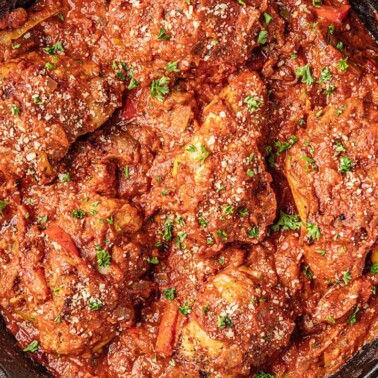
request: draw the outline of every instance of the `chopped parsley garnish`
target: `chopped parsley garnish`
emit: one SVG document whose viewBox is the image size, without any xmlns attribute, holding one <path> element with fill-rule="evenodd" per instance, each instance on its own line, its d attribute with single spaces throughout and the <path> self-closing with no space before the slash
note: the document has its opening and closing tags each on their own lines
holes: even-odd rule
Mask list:
<svg viewBox="0 0 378 378">
<path fill-rule="evenodd" d="M 95 300 L 89 300 L 88 305 L 91 310 L 95 311 L 99 310 L 103 307 L 103 303 L 98 299 L 93 299 Z"/>
<path fill-rule="evenodd" d="M 259 234 L 259 228 L 257 226 L 253 226 L 248 232 L 248 237 L 253 238 L 258 238 Z"/>
<path fill-rule="evenodd" d="M 266 44 L 267 42 L 268 32 L 265 30 L 261 30 L 263 31 L 260 31 L 258 35 L 258 39 L 257 42 L 262 45 Z"/>
<path fill-rule="evenodd" d="M 170 90 L 168 86 L 170 79 L 164 76 L 161 77 L 161 78 L 154 80 L 153 81 L 150 88 L 150 92 L 151 96 L 155 98 L 159 101 L 163 101 L 165 95 L 169 94 Z"/>
<path fill-rule="evenodd" d="M 349 324 L 352 325 L 356 323 L 357 321 L 356 314 L 357 316 L 357 314 L 360 310 L 359 306 L 357 306 L 354 310 L 350 317 L 348 321 Z"/>
<path fill-rule="evenodd" d="M 137 88 L 139 84 L 137 80 L 135 78 L 131 78 L 128 86 L 127 89 L 130 90 Z"/>
<path fill-rule="evenodd" d="M 274 376 L 270 374 L 263 372 L 264 371 L 259 371 L 258 373 L 254 375 L 254 378 L 274 378 Z"/>
<path fill-rule="evenodd" d="M 332 316 L 328 316 L 327 320 L 332 324 L 335 324 L 336 323 L 333 317 Z"/>
<path fill-rule="evenodd" d="M 343 43 L 344 42 L 340 41 L 336 44 L 336 48 L 340 51 L 342 51 L 344 47 Z"/>
<path fill-rule="evenodd" d="M 15 44 L 17 45 L 13 45 L 12 48 L 14 50 L 19 49 L 21 46 L 21 44 Z"/>
<path fill-rule="evenodd" d="M 192 144 L 190 145 L 186 148 L 186 151 L 191 152 L 196 152 L 197 150 L 197 148 Z"/>
<path fill-rule="evenodd" d="M 283 142 L 277 141 L 275 142 L 275 146 L 277 150 L 277 155 L 279 155 L 283 152 L 290 149 L 298 140 L 299 139 L 295 136 L 291 136 L 289 140 L 290 141 Z"/>
<path fill-rule="evenodd" d="M 157 39 L 160 40 L 168 40 L 170 39 L 170 35 L 168 34 L 167 33 L 165 29 L 161 28 L 159 31 Z"/>
<path fill-rule="evenodd" d="M 259 109 L 264 102 L 262 99 L 260 100 L 253 96 L 248 96 L 244 99 L 244 103 L 246 103 L 248 107 L 249 112 L 252 113 L 253 113 Z"/>
<path fill-rule="evenodd" d="M 314 7 L 319 8 L 322 4 L 322 0 L 315 0 L 311 1 L 313 2 Z"/>
<path fill-rule="evenodd" d="M 312 85 L 315 81 L 311 74 L 310 64 L 309 63 L 305 65 L 306 66 L 296 68 L 296 75 L 297 77 L 301 77 L 301 82 L 306 84 L 308 85 Z"/>
<path fill-rule="evenodd" d="M 148 258 L 147 261 L 149 263 L 153 265 L 155 265 L 159 264 L 159 259 L 156 257 L 150 257 L 152 258 Z"/>
<path fill-rule="evenodd" d="M 345 271 L 341 273 L 343 274 L 342 279 L 344 282 L 346 286 L 352 279 L 351 273 L 349 271 Z"/>
<path fill-rule="evenodd" d="M 219 316 L 218 319 L 217 324 L 218 322 L 218 327 L 222 329 L 226 328 L 230 328 L 234 326 L 232 319 L 230 317 L 226 316 Z"/>
<path fill-rule="evenodd" d="M 54 55 L 58 53 L 59 52 L 64 52 L 64 48 L 61 42 L 58 42 L 52 46 L 48 46 L 42 50 L 45 52 L 50 55 Z"/>
<path fill-rule="evenodd" d="M 18 106 L 14 105 L 12 105 L 11 110 L 12 115 L 19 115 L 20 113 L 20 108 L 19 110 Z"/>
<path fill-rule="evenodd" d="M 169 241 L 172 239 L 173 235 L 172 236 L 173 226 L 173 220 L 171 219 L 167 219 L 164 224 L 164 227 L 163 238 L 165 241 Z"/>
<path fill-rule="evenodd" d="M 263 14 L 265 22 L 267 25 L 272 21 L 273 17 L 267 13 L 265 11 Z"/>
<path fill-rule="evenodd" d="M 248 177 L 252 177 L 256 175 L 255 174 L 254 170 L 248 169 L 246 172 L 246 173 Z"/>
<path fill-rule="evenodd" d="M 228 237 L 228 235 L 226 231 L 222 230 L 217 230 L 217 232 L 216 233 L 219 238 L 223 241 L 227 241 Z"/>
<path fill-rule="evenodd" d="M 166 299 L 170 300 L 174 300 L 176 293 L 176 289 L 174 288 L 169 288 L 164 290 L 163 289 L 163 293 Z"/>
<path fill-rule="evenodd" d="M 191 311 L 191 305 L 190 307 L 187 301 L 185 301 L 184 305 L 181 307 L 179 307 L 179 312 L 184 315 L 188 315 Z"/>
<path fill-rule="evenodd" d="M 329 25 L 328 29 L 330 34 L 334 34 L 335 30 L 335 28 L 334 24 L 330 24 L 332 25 Z"/>
<path fill-rule="evenodd" d="M 370 268 L 370 273 L 373 274 L 377 274 L 378 272 L 378 263 L 373 263 Z"/>
<path fill-rule="evenodd" d="M 280 211 L 280 218 L 277 223 L 272 226 L 272 230 L 276 232 L 280 229 L 283 230 L 296 230 L 300 228 L 302 223 L 301 222 L 300 217 L 297 215 L 293 215 L 287 214 L 282 211 Z"/>
<path fill-rule="evenodd" d="M 180 72 L 180 70 L 178 68 L 178 62 L 169 62 L 165 67 L 165 69 L 169 72 Z"/>
<path fill-rule="evenodd" d="M 338 64 L 338 68 L 341 72 L 345 72 L 348 69 L 349 65 L 347 62 L 348 62 L 348 57 L 345 57 L 345 59 L 339 61 Z"/>
<path fill-rule="evenodd" d="M 249 211 L 248 210 L 243 208 L 244 209 L 240 209 L 239 211 L 239 215 L 242 217 L 245 217 L 249 215 Z"/>
<path fill-rule="evenodd" d="M 313 279 L 314 276 L 312 272 L 311 271 L 309 266 L 307 266 L 303 269 L 303 273 L 307 278 L 312 279 Z"/>
<path fill-rule="evenodd" d="M 345 156 L 342 156 L 340 159 L 339 171 L 343 174 L 344 174 L 352 169 L 352 160 L 349 158 Z"/>
<path fill-rule="evenodd" d="M 45 68 L 47 68 L 49 70 L 55 70 L 58 59 L 56 55 L 52 56 L 52 61 L 53 61 L 52 63 L 50 62 L 45 63 Z"/>
<path fill-rule="evenodd" d="M 208 224 L 208 221 L 202 217 L 200 218 L 199 219 L 199 224 L 204 228 L 206 228 Z"/>
<path fill-rule="evenodd" d="M 210 156 L 210 151 L 207 150 L 205 145 L 203 144 L 201 144 L 201 155 L 197 157 L 196 161 L 203 162 L 207 159 L 206 158 Z"/>
<path fill-rule="evenodd" d="M 97 265 L 101 267 L 108 267 L 110 264 L 111 259 L 111 255 L 99 245 L 95 245 L 96 252 L 97 256 Z"/>
<path fill-rule="evenodd" d="M 58 175 L 58 177 L 60 181 L 65 183 L 66 182 L 70 182 L 71 180 L 70 173 L 62 173 Z"/>
<path fill-rule="evenodd" d="M 298 55 L 294 53 L 293 54 L 292 53 L 290 57 L 293 61 L 294 60 L 298 58 Z"/>
<path fill-rule="evenodd" d="M 331 73 L 327 67 L 324 67 L 321 72 L 321 75 L 319 81 L 322 83 L 324 83 L 328 81 L 332 80 L 332 76 Z"/>
<path fill-rule="evenodd" d="M 86 216 L 86 212 L 83 210 L 79 209 L 75 209 L 73 210 L 72 211 L 71 216 L 78 219 L 82 219 Z"/>
<path fill-rule="evenodd" d="M 341 142 L 337 142 L 335 147 L 335 151 L 338 152 L 345 152 L 346 150 L 342 143 Z"/>
<path fill-rule="evenodd" d="M 24 352 L 31 352 L 33 353 L 38 351 L 39 347 L 39 342 L 36 340 L 35 340 L 31 342 L 28 346 L 23 349 Z"/>
<path fill-rule="evenodd" d="M 318 226 L 315 224 L 311 223 L 307 223 L 306 226 L 307 236 L 313 240 L 317 240 L 320 238 L 321 234 L 321 233 Z"/>
<path fill-rule="evenodd" d="M 315 251 L 321 255 L 321 256 L 325 256 L 326 252 L 326 250 L 322 249 L 317 250 Z"/>
<path fill-rule="evenodd" d="M 3 218 L 4 216 L 3 211 L 9 204 L 8 202 L 0 200 L 0 213 Z"/>
<path fill-rule="evenodd" d="M 230 205 L 223 205 L 222 208 L 222 212 L 226 215 L 230 215 L 234 213 L 234 207 Z"/>
<path fill-rule="evenodd" d="M 129 166 L 125 166 L 125 168 L 123 170 L 123 174 L 126 179 L 129 179 L 130 177 Z"/>
</svg>

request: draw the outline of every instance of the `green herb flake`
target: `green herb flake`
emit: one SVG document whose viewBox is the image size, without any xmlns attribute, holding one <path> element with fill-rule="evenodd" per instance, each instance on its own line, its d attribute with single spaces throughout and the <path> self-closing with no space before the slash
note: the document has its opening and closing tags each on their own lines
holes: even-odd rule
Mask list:
<svg viewBox="0 0 378 378">
<path fill-rule="evenodd" d="M 293 215 L 287 214 L 282 211 L 280 211 L 280 217 L 277 223 L 276 223 L 272 226 L 272 230 L 276 232 L 280 229 L 285 231 L 288 230 L 296 230 L 300 228 L 302 224 L 299 216 L 295 214 Z"/>
<path fill-rule="evenodd" d="M 180 72 L 179 68 L 178 67 L 178 62 L 169 62 L 165 67 L 165 69 L 169 72 Z"/>
<path fill-rule="evenodd" d="M 168 34 L 167 33 L 165 29 L 161 28 L 159 31 L 157 39 L 160 40 L 168 40 L 170 39 L 170 35 Z"/>
<path fill-rule="evenodd" d="M 164 100 L 164 96 L 168 94 L 169 94 L 170 90 L 168 86 L 170 79 L 164 76 L 160 78 L 155 80 L 154 79 L 151 85 L 150 90 L 151 97 L 156 98 L 157 100 L 162 102 Z"/>
<path fill-rule="evenodd" d="M 263 30 L 259 32 L 257 42 L 262 45 L 265 45 L 267 42 L 268 32 L 265 30 Z"/>
<path fill-rule="evenodd" d="M 103 303 L 98 299 L 92 299 L 94 300 L 89 300 L 88 305 L 90 309 L 90 310 L 95 311 L 99 310 L 103 307 Z"/>
<path fill-rule="evenodd" d="M 219 316 L 217 321 L 218 327 L 222 329 L 227 328 L 232 328 L 234 324 L 231 318 L 227 316 Z"/>
<path fill-rule="evenodd" d="M 187 301 L 185 301 L 184 305 L 180 307 L 179 308 L 179 312 L 184 315 L 188 315 L 191 311 L 191 305 L 190 307 Z"/>
<path fill-rule="evenodd" d="M 307 223 L 306 226 L 307 236 L 313 240 L 317 240 L 320 238 L 321 234 L 321 233 L 318 226 L 316 224 L 312 223 Z"/>
<path fill-rule="evenodd" d="M 38 351 L 39 347 L 39 342 L 36 340 L 33 341 L 27 346 L 22 350 L 25 352 L 31 352 L 33 353 Z"/>
<path fill-rule="evenodd" d="M 301 82 L 306 84 L 308 85 L 312 85 L 315 81 L 316 80 L 312 77 L 311 72 L 310 64 L 309 63 L 305 65 L 306 66 L 296 68 L 296 76 L 301 78 Z"/>
<path fill-rule="evenodd" d="M 174 299 L 176 295 L 176 289 L 174 288 L 169 288 L 164 290 L 163 289 L 163 293 L 166 299 L 171 300 L 171 301 L 174 300 Z"/>
</svg>

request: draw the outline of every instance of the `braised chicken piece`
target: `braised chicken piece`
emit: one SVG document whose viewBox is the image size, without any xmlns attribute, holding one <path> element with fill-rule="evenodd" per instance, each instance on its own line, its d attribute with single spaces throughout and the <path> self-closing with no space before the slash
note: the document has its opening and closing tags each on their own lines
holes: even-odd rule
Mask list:
<svg viewBox="0 0 378 378">
<path fill-rule="evenodd" d="M 114 45 L 118 46 L 117 57 L 135 68 L 136 76 L 144 78 L 143 71 L 148 70 L 154 72 L 154 77 L 159 72 L 173 71 L 170 67 L 173 62 L 177 64 L 176 72 L 194 69 L 201 74 L 210 75 L 219 80 L 223 71 L 235 71 L 239 65 L 244 64 L 250 55 L 251 51 L 261 43 L 258 39 L 259 32 L 262 28 L 260 19 L 267 6 L 266 1 L 251 1 L 241 3 L 231 0 L 227 0 L 222 3 L 212 0 L 199 0 L 189 2 L 161 1 L 150 2 L 146 1 L 129 2 L 124 0 L 112 0 L 109 5 L 108 28 L 108 33 Z"/>
<path fill-rule="evenodd" d="M 265 169 L 264 161 L 259 149 L 263 136 L 263 131 L 266 120 L 266 92 L 262 82 L 256 73 L 242 73 L 231 80 L 229 84 L 213 102 L 206 106 L 203 112 L 203 123 L 176 155 L 173 162 L 172 171 L 160 183 L 156 183 L 147 199 L 147 212 L 152 213 L 158 208 L 171 212 L 176 212 L 189 226 L 182 230 L 190 240 L 188 247 L 195 243 L 202 249 L 217 251 L 226 243 L 238 241 L 252 243 L 262 240 L 266 234 L 267 228 L 274 220 L 276 203 L 275 196 L 270 186 L 271 178 Z"/>
<path fill-rule="evenodd" d="M 361 275 L 367 254 L 376 241 L 378 220 L 374 210 L 377 205 L 375 190 L 378 177 L 376 168 L 377 138 L 376 125 L 378 121 L 378 114 L 376 106 L 354 99 L 348 99 L 342 109 L 330 106 L 325 109 L 323 115 L 313 115 L 309 117 L 307 129 L 297 134 L 298 141 L 289 152 L 286 161 L 286 172 L 303 225 L 303 234 L 306 241 L 306 259 L 317 278 L 325 283 L 339 281 L 346 275 L 356 278 Z"/>
<path fill-rule="evenodd" d="M 58 53 L 64 49 L 61 44 L 47 47 L 44 52 L 36 53 L 31 53 L 13 61 L 9 61 L 0 67 L 1 76 L 0 129 L 1 140 L 0 145 L 0 170 L 8 176 L 15 175 L 19 176 L 30 175 L 39 180 L 48 181 L 55 175 L 54 164 L 65 156 L 71 144 L 80 136 L 96 129 L 106 121 L 120 103 L 121 87 L 117 80 L 100 77 L 100 67 L 92 62 L 80 63 Z"/>
<path fill-rule="evenodd" d="M 290 308 L 285 291 L 277 286 L 278 281 L 266 251 L 261 248 L 254 248 L 251 253 L 248 263 L 237 268 L 226 269 L 217 275 L 204 286 L 195 302 L 187 323 L 183 328 L 180 343 L 180 354 L 183 358 L 200 365 L 203 370 L 208 372 L 219 371 L 219 374 L 230 374 L 234 376 L 249 376 L 251 367 L 257 367 L 267 362 L 272 355 L 288 344 L 294 324 L 290 317 Z M 253 266 L 249 265 L 253 260 Z"/>
</svg>

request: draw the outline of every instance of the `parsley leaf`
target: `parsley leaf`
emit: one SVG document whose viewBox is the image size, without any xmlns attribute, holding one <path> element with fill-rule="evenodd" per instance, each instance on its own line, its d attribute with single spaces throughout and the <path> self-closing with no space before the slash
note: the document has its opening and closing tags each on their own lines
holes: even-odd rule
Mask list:
<svg viewBox="0 0 378 378">
<path fill-rule="evenodd" d="M 180 72 L 180 70 L 178 68 L 178 62 L 169 62 L 165 67 L 165 69 L 169 72 Z"/>
<path fill-rule="evenodd" d="M 360 310 L 359 306 L 357 306 L 354 310 L 350 317 L 348 321 L 349 324 L 352 325 L 356 323 L 357 321 L 356 314 L 357 316 L 357 314 Z"/>
<path fill-rule="evenodd" d="M 263 31 L 260 31 L 258 35 L 258 39 L 257 42 L 262 45 L 266 44 L 267 42 L 268 32 L 265 30 L 261 30 Z"/>
<path fill-rule="evenodd" d="M 38 351 L 39 347 L 39 342 L 36 340 L 35 340 L 31 342 L 28 346 L 23 349 L 24 352 L 31 352 L 33 353 Z"/>
<path fill-rule="evenodd" d="M 348 57 L 345 57 L 345 59 L 339 61 L 338 64 L 338 68 L 341 72 L 345 72 L 348 69 L 349 65 L 347 62 L 348 61 Z"/>
<path fill-rule="evenodd" d="M 95 300 L 89 300 L 88 305 L 91 310 L 95 311 L 99 310 L 103 307 L 103 303 L 98 299 L 93 299 Z"/>
<path fill-rule="evenodd" d="M 321 233 L 318 226 L 315 224 L 311 223 L 307 223 L 306 225 L 306 229 L 308 237 L 314 240 L 318 240 L 320 238 L 321 234 Z"/>
<path fill-rule="evenodd" d="M 160 40 L 168 40 L 170 39 L 170 35 L 168 34 L 167 33 L 165 29 L 161 28 L 159 31 L 159 33 L 157 39 Z"/>
<path fill-rule="evenodd" d="M 188 315 L 191 311 L 191 305 L 190 307 L 187 301 L 185 301 L 184 306 L 180 307 L 179 308 L 179 312 L 184 315 Z"/>
<path fill-rule="evenodd" d="M 253 96 L 248 96 L 244 99 L 244 103 L 246 103 L 250 112 L 250 113 L 254 113 L 257 109 L 259 109 L 264 102 L 263 99 L 258 99 Z"/>
<path fill-rule="evenodd" d="M 111 255 L 99 245 L 95 245 L 96 252 L 97 256 L 97 262 L 98 266 L 103 267 L 108 267 L 110 264 L 111 259 Z"/>
<path fill-rule="evenodd" d="M 50 55 L 54 55 L 58 53 L 59 52 L 64 52 L 64 48 L 61 42 L 58 42 L 52 46 L 48 46 L 42 50 L 45 52 Z"/>
<path fill-rule="evenodd" d="M 3 211 L 9 204 L 8 202 L 0 200 L 0 213 L 3 218 L 4 216 Z"/>
<path fill-rule="evenodd" d="M 170 300 L 174 300 L 176 293 L 176 289 L 174 288 L 169 288 L 164 290 L 163 289 L 163 293 L 166 299 Z"/>
<path fill-rule="evenodd" d="M 281 228 L 281 230 L 296 230 L 300 228 L 302 223 L 301 222 L 300 217 L 297 215 L 293 215 L 287 214 L 282 211 L 280 211 L 280 218 L 277 223 L 272 226 L 272 230 L 276 232 L 277 231 Z"/>
<path fill-rule="evenodd" d="M 219 328 L 223 329 L 228 327 L 229 328 L 233 327 L 233 322 L 231 318 L 227 316 L 219 316 L 217 322 Z"/>
<path fill-rule="evenodd" d="M 352 160 L 349 158 L 345 156 L 342 156 L 340 159 L 339 171 L 343 174 L 344 174 L 352 169 Z"/>
<path fill-rule="evenodd" d="M 305 65 L 306 66 L 296 68 L 296 76 L 302 78 L 301 82 L 304 83 L 308 85 L 312 85 L 315 81 L 311 74 L 310 64 L 309 63 Z"/>
<path fill-rule="evenodd" d="M 164 76 L 163 76 L 159 79 L 153 80 L 153 81 L 150 88 L 150 95 L 160 101 L 163 101 L 165 95 L 169 94 L 170 90 L 168 86 L 170 79 Z"/>
</svg>

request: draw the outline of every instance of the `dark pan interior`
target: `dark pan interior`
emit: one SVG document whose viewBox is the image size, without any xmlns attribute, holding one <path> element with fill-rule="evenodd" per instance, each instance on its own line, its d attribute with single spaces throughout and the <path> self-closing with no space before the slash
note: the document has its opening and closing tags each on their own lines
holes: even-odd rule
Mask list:
<svg viewBox="0 0 378 378">
<path fill-rule="evenodd" d="M 0 315 L 0 378 L 48 378 L 50 376 L 43 367 L 37 365 L 30 360 L 25 353 L 21 351 L 12 335 L 7 332 L 4 322 Z M 378 339 L 372 343 L 363 347 L 359 353 L 355 356 L 337 373 L 332 376 L 332 378 L 378 378 Z M 378 0 L 349 0 L 355 11 L 378 42 Z"/>
</svg>

